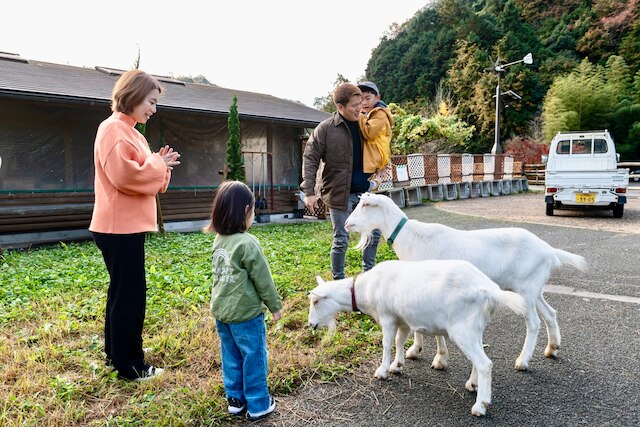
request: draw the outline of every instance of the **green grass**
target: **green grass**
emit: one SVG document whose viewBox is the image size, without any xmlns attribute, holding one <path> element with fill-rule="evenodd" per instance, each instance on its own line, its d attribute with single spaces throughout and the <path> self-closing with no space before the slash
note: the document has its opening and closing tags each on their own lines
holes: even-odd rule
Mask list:
<svg viewBox="0 0 640 427">
<path fill-rule="evenodd" d="M 208 308 L 211 282 L 211 243 L 214 236 L 200 233 L 183 234 L 169 233 L 165 235 L 151 234 L 146 242 L 147 298 L 144 343 L 150 363 L 168 368 L 165 376 L 144 384 L 121 381 L 104 364 L 102 330 L 108 277 L 100 252 L 93 243 L 62 244 L 25 251 L 7 251 L 0 260 L 0 426 L 83 425 L 220 425 L 229 422 L 221 377 L 219 343 Z M 283 319 L 276 323 L 268 322 L 268 344 L 270 351 L 270 388 L 275 395 L 285 395 L 294 391 L 304 382 L 313 378 L 328 380 L 344 375 L 379 351 L 380 330 L 368 317 L 351 313 L 339 315 L 337 332 L 331 335 L 307 328 L 308 291 L 315 287 L 315 275 L 330 279 L 329 253 L 332 236 L 330 222 L 261 226 L 250 229 L 263 246 L 271 267 L 276 285 L 284 303 Z M 347 275 L 360 271 L 360 252 L 350 248 L 347 254 Z M 377 260 L 396 258 L 387 245 L 380 244 Z"/>
</svg>

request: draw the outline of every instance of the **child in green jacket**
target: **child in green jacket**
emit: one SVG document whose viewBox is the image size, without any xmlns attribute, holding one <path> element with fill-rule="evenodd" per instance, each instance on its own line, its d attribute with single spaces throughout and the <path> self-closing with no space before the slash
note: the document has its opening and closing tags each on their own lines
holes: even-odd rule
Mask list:
<svg viewBox="0 0 640 427">
<path fill-rule="evenodd" d="M 265 305 L 273 314 L 273 320 L 278 321 L 282 315 L 282 303 L 277 293 L 267 261 L 259 242 L 253 235 L 246 233 L 253 223 L 255 202 L 253 194 L 244 183 L 237 181 L 226 181 L 218 189 L 212 205 L 211 221 L 205 231 L 217 232 L 213 245 L 212 265 L 213 269 L 213 282 L 211 302 L 211 311 L 216 320 L 216 325 L 221 344 L 223 378 L 228 404 L 228 412 L 233 415 L 241 415 L 246 411 L 246 417 L 253 421 L 267 416 L 275 410 L 275 401 L 269 392 L 267 382 L 268 375 L 266 332 L 263 309 Z"/>
</svg>

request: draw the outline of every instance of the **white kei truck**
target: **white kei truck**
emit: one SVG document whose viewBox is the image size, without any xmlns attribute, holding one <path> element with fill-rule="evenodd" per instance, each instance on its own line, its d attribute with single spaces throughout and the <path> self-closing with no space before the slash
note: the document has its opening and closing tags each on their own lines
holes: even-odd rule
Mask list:
<svg viewBox="0 0 640 427">
<path fill-rule="evenodd" d="M 546 215 L 552 216 L 555 209 L 612 209 L 614 218 L 621 218 L 623 215 L 629 178 L 629 169 L 618 169 L 619 156 L 616 152 L 613 139 L 607 130 L 596 131 L 558 132 L 551 142 L 548 156 L 543 156 L 542 161 L 546 163 L 545 186 Z"/>
</svg>

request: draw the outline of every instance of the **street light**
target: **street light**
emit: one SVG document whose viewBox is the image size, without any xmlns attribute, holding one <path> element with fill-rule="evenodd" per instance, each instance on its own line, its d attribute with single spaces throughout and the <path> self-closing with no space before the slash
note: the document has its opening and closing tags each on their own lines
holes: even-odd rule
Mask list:
<svg viewBox="0 0 640 427">
<path fill-rule="evenodd" d="M 493 71 L 497 72 L 498 82 L 496 88 L 495 99 L 496 97 L 495 129 L 494 144 L 491 150 L 491 154 L 502 154 L 502 148 L 500 138 L 500 97 L 503 93 L 501 93 L 500 84 L 501 72 L 504 72 L 507 67 L 522 62 L 529 65 L 533 63 L 533 58 L 531 53 L 527 53 L 522 59 L 504 64 L 499 63 L 500 59 L 499 56 L 494 64 L 492 60 Z M 513 91 L 509 91 L 504 93 L 514 95 L 518 99 L 522 98 Z"/>
</svg>

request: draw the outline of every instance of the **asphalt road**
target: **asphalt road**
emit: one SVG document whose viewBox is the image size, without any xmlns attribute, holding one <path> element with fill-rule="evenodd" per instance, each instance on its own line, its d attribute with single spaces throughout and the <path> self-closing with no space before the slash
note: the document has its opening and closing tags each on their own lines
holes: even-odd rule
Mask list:
<svg viewBox="0 0 640 427">
<path fill-rule="evenodd" d="M 639 426 L 640 419 L 640 234 L 581 228 L 579 216 L 572 227 L 506 221 L 468 216 L 437 209 L 432 204 L 404 209 L 409 217 L 427 222 L 437 222 L 462 229 L 471 229 L 516 226 L 528 229 L 552 245 L 584 256 L 591 265 L 586 273 L 567 266 L 554 273 L 545 292 L 546 300 L 557 310 L 562 336 L 562 346 L 557 359 L 546 359 L 543 354 L 547 332 L 541 328 L 535 353 L 526 372 L 514 371 L 513 366 L 522 346 L 525 334 L 524 320 L 511 313 L 498 313 L 485 332 L 486 353 L 493 362 L 492 404 L 485 417 L 478 418 L 469 414 L 476 395 L 463 389 L 471 368 L 470 363 L 451 342 L 449 347 L 451 354 L 450 366 L 445 372 L 429 369 L 435 346 L 427 346 L 420 360 L 408 361 L 403 374 L 392 376 L 386 382 L 372 379 L 375 368 L 380 361 L 377 357 L 353 375 L 332 383 L 311 382 L 294 395 L 278 398 L 278 411 L 260 425 L 432 426 Z M 522 195 L 510 195 L 508 202 L 518 209 Z"/>
</svg>

